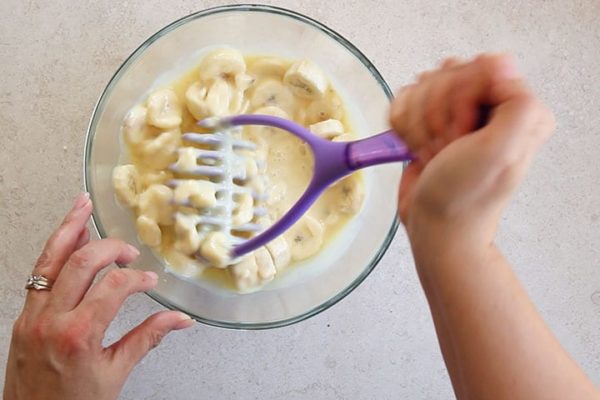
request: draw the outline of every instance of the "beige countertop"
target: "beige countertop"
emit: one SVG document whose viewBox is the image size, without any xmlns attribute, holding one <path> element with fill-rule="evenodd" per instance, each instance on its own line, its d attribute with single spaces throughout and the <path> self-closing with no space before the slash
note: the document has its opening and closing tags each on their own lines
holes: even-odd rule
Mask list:
<svg viewBox="0 0 600 400">
<path fill-rule="evenodd" d="M 592 0 L 574 2 L 554 1 L 335 1 L 306 0 L 266 2 L 298 10 L 329 25 L 357 45 L 373 61 L 394 88 L 411 80 L 418 71 L 433 67 L 438 60 L 449 55 L 469 56 L 488 49 L 513 51 L 535 89 L 556 113 L 558 129 L 537 158 L 526 180 L 503 219 L 499 242 L 537 306 L 562 343 L 595 381 L 600 385 L 600 161 L 600 24 L 600 2 Z M 24 282 L 45 240 L 82 186 L 82 154 L 85 131 L 95 101 L 117 67 L 144 39 L 168 23 L 193 11 L 220 4 L 214 1 L 77 1 L 1 0 L 0 7 L 0 224 L 4 228 L 0 250 L 2 277 L 0 281 L 0 373 L 3 377 L 11 325 L 22 307 Z M 270 331 L 247 332 L 227 331 L 200 325 L 171 335 L 136 368 L 122 393 L 122 399 L 324 399 L 451 398 L 451 387 L 436 341 L 426 302 L 418 283 L 404 233 L 400 230 L 386 255 L 371 276 L 348 298 L 320 315 L 294 326 Z M 107 334 L 110 341 L 161 307 L 142 294 L 131 297 Z"/>
</svg>

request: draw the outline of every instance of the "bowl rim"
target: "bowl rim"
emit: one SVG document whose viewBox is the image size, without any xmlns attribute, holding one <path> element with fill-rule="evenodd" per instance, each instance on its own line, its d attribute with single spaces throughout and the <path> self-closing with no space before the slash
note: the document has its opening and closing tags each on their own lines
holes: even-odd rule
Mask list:
<svg viewBox="0 0 600 400">
<path fill-rule="evenodd" d="M 382 75 L 369 59 L 355 46 L 340 34 L 317 20 L 295 11 L 280 7 L 261 4 L 232 4 L 208 8 L 195 12 L 174 21 L 165 26 L 152 35 L 134 50 L 122 63 L 110 79 L 96 102 L 86 131 L 83 162 L 83 182 L 84 190 L 89 193 L 93 201 L 94 194 L 90 189 L 91 176 L 88 165 L 98 117 L 98 111 L 102 109 L 108 95 L 121 76 L 143 51 L 164 35 L 190 21 L 215 14 L 244 11 L 269 13 L 291 18 L 316 28 L 343 46 L 355 56 L 369 71 L 376 80 L 390 101 L 394 98 L 392 91 Z M 259 330 L 285 327 L 307 319 L 316 315 L 337 304 L 361 284 L 377 265 L 389 247 L 399 227 L 399 218 L 395 216 L 389 229 L 385 239 L 367 266 L 350 284 L 323 303 L 295 316 L 275 321 L 252 323 L 220 321 L 192 314 L 189 315 L 197 321 L 210 326 L 232 329 L 245 330 Z M 144 293 L 167 309 L 182 311 L 167 299 L 151 290 Z M 93 227 L 98 237 L 104 238 L 108 237 L 95 209 L 91 218 Z M 121 268 L 126 268 L 126 265 L 116 264 Z"/>
</svg>

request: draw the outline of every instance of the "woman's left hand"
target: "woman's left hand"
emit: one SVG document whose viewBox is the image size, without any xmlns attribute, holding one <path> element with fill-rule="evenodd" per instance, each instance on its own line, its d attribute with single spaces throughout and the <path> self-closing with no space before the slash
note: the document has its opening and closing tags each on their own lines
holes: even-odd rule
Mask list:
<svg viewBox="0 0 600 400">
<path fill-rule="evenodd" d="M 113 262 L 130 263 L 140 254 L 134 247 L 117 239 L 106 239 L 89 242 L 89 233 L 86 226 L 92 211 L 92 204 L 87 194 L 81 194 L 59 228 L 49 239 L 31 274 L 46 276 L 53 284 L 51 290 L 29 290 L 22 313 L 14 324 L 7 368 L 4 392 L 4 400 L 35 400 L 116 399 L 133 367 L 170 331 L 190 327 L 193 323 L 189 316 L 175 311 L 165 311 L 154 314 L 115 343 L 105 348 L 102 344 L 105 332 L 127 297 L 134 293 L 150 290 L 158 283 L 156 273 L 130 269 L 112 269 L 100 280 L 92 285 L 93 280 L 99 271 Z"/>
</svg>

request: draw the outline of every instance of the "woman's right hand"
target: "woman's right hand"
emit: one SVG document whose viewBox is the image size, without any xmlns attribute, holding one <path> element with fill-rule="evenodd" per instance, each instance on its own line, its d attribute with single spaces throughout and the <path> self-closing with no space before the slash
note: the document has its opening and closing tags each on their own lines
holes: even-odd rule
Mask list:
<svg viewBox="0 0 600 400">
<path fill-rule="evenodd" d="M 404 171 L 399 194 L 399 213 L 416 251 L 424 240 L 429 248 L 431 237 L 439 237 L 456 248 L 456 240 L 449 241 L 448 234 L 462 239 L 467 246 L 492 243 L 499 217 L 537 150 L 554 128 L 553 114 L 527 89 L 511 57 L 503 55 L 482 55 L 471 61 L 462 63 L 452 59 L 445 61 L 439 69 L 421 74 L 417 83 L 404 87 L 393 103 L 390 117 L 392 126 L 417 157 Z M 482 104 L 491 107 L 491 112 L 485 126 L 478 127 Z"/>
</svg>

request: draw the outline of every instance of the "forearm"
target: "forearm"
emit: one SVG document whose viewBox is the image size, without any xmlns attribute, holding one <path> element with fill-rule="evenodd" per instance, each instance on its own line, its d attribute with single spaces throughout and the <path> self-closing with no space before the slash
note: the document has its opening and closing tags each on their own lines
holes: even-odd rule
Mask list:
<svg viewBox="0 0 600 400">
<path fill-rule="evenodd" d="M 429 235 L 427 240 L 413 241 L 413 247 L 418 273 L 430 306 L 443 354 L 458 398 L 463 399 L 596 399 L 600 396 L 591 382 L 562 348 L 544 323 L 516 278 L 506 260 L 494 245 L 473 246 L 461 239 L 455 240 L 450 235 L 454 232 L 450 229 Z"/>
</svg>

